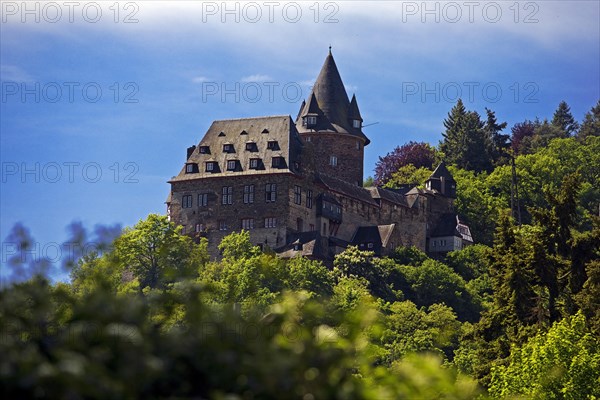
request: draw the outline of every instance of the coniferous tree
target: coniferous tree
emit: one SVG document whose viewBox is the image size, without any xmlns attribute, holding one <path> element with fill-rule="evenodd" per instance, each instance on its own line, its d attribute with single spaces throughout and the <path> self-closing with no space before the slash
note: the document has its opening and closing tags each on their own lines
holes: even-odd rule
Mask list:
<svg viewBox="0 0 600 400">
<path fill-rule="evenodd" d="M 507 124 L 506 122 L 498 123 L 495 112 L 487 108 L 486 107 L 487 120 L 484 127 L 485 136 L 487 141 L 487 151 L 491 158 L 495 166 L 502 162 L 502 158 L 504 157 L 509 146 L 509 140 L 510 136 L 506 134 L 502 134 L 501 131 L 506 128 Z"/>
<path fill-rule="evenodd" d="M 461 99 L 459 99 L 456 105 L 453 107 L 444 123 L 446 130 L 442 135 L 444 138 L 440 145 L 440 149 L 444 154 L 446 162 L 457 166 L 460 168 L 471 170 L 478 172 L 490 170 L 492 165 L 487 149 L 483 123 L 478 113 L 473 111 L 467 111 Z"/>
<path fill-rule="evenodd" d="M 570 108 L 565 101 L 561 101 L 557 109 L 554 114 L 551 124 L 562 132 L 563 137 L 569 137 L 578 131 L 579 125 L 572 115 Z"/>
<path fill-rule="evenodd" d="M 583 140 L 588 137 L 593 136 L 600 136 L 600 99 L 597 104 L 588 112 L 586 114 L 584 120 L 578 133 L 577 137 Z"/>
</svg>

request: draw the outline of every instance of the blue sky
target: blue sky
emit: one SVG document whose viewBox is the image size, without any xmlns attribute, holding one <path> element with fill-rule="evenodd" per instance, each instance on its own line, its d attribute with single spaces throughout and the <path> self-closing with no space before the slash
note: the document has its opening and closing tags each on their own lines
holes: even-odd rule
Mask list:
<svg viewBox="0 0 600 400">
<path fill-rule="evenodd" d="M 227 2 L 166 1 L 28 2 L 0 2 L 2 14 L 0 59 L 2 90 L 0 123 L 2 174 L 0 206 L 3 271 L 13 250 L 7 238 L 13 224 L 22 222 L 36 239 L 38 250 L 30 257 L 55 257 L 53 244 L 67 240 L 66 226 L 77 220 L 90 230 L 97 224 L 130 226 L 151 212 L 164 213 L 169 178 L 178 173 L 185 160 L 186 147 L 197 144 L 213 120 L 254 116 L 288 114 L 295 117 L 303 98 L 307 96 L 330 46 L 350 96 L 355 92 L 372 143 L 366 148 L 365 177 L 371 175 L 377 159 L 399 145 L 411 140 L 439 143 L 444 119 L 459 95 L 470 109 L 485 114 L 485 106 L 495 111 L 498 119 L 511 125 L 530 118 L 551 118 L 560 100 L 566 100 L 578 121 L 600 99 L 600 6 L 598 1 L 552 1 L 442 2 L 434 1 L 271 2 Z"/>
</svg>

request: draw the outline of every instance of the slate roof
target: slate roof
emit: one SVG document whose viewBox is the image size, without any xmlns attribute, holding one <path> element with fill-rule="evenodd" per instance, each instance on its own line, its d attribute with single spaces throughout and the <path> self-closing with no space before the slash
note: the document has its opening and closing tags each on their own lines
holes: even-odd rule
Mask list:
<svg viewBox="0 0 600 400">
<path fill-rule="evenodd" d="M 361 121 L 362 122 L 363 120 L 360 113 L 355 95 L 353 95 L 348 109 L 348 113 L 347 117 L 351 119 L 357 119 Z"/>
<path fill-rule="evenodd" d="M 402 206 L 409 207 L 406 197 L 403 195 L 387 189 L 378 187 L 369 187 L 365 189 L 368 189 L 373 199 L 382 199 L 388 202 Z"/>
<path fill-rule="evenodd" d="M 439 179 L 444 176 L 444 179 L 454 181 L 454 179 L 450 172 L 448 170 L 446 166 L 444 161 L 442 161 L 430 176 L 428 179 Z"/>
<path fill-rule="evenodd" d="M 377 254 L 381 254 L 382 247 L 387 247 L 393 232 L 395 228 L 395 224 L 388 224 L 390 225 L 366 226 L 358 227 L 351 241 L 351 245 L 358 245 L 368 243 L 373 243 L 373 251 Z"/>
<path fill-rule="evenodd" d="M 351 123 L 351 118 L 362 120 L 355 97 L 352 98 L 352 103 L 350 102 L 340 75 L 331 52 L 330 51 L 313 86 L 312 92 L 307 102 L 303 102 L 295 124 L 300 132 L 310 132 L 317 131 L 348 134 L 358 137 L 364 140 L 366 146 L 371 142 L 364 134 L 360 128 L 354 128 Z M 318 115 L 316 127 L 309 128 L 302 126 L 302 117 L 308 115 Z"/>
<path fill-rule="evenodd" d="M 317 182 L 321 183 L 330 190 L 362 201 L 377 206 L 377 202 L 372 197 L 370 191 L 364 188 L 330 176 L 322 174 L 318 174 L 316 178 Z"/>
<path fill-rule="evenodd" d="M 196 148 L 185 163 L 198 163 L 198 173 L 186 173 L 185 164 L 178 175 L 169 182 L 189 180 L 201 178 L 260 174 L 297 173 L 295 163 L 300 161 L 302 142 L 292 119 L 288 116 L 270 116 L 264 117 L 246 118 L 214 121 Z M 250 158 L 258 158 L 263 161 L 264 169 L 249 169 Z M 284 168 L 272 168 L 272 157 L 282 156 L 285 160 Z M 205 166 L 208 161 L 218 162 L 220 172 L 207 172 Z M 227 160 L 235 160 L 239 161 L 239 167 L 234 171 L 227 171 Z M 226 144 L 232 144 L 235 152 L 231 153 L 224 152 L 222 146 Z M 249 141 L 256 144 L 255 151 L 246 150 L 246 145 Z M 209 146 L 210 154 L 200 154 L 200 147 Z M 272 150 L 268 148 L 268 141 L 276 141 L 278 146 Z"/>
<path fill-rule="evenodd" d="M 310 257 L 324 259 L 326 256 L 325 250 L 322 245 L 320 232 L 316 231 L 311 231 L 309 232 L 304 232 L 292 234 L 288 237 L 289 242 L 283 246 L 274 250 L 280 257 L 287 258 L 291 258 L 300 255 L 306 257 Z M 294 249 L 297 244 L 301 244 L 301 250 L 296 250 Z"/>
<path fill-rule="evenodd" d="M 442 215 L 437 225 L 431 235 L 431 237 L 443 237 L 452 236 L 459 237 L 469 242 L 473 242 L 469 227 L 462 221 L 460 220 L 459 216 L 453 213 L 447 213 Z"/>
</svg>

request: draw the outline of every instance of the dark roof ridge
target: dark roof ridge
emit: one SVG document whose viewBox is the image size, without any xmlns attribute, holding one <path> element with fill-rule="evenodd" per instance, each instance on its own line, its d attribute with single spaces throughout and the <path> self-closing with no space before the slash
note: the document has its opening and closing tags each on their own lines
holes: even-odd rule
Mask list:
<svg viewBox="0 0 600 400">
<path fill-rule="evenodd" d="M 236 121 L 244 120 L 257 119 L 278 118 L 288 118 L 292 119 L 291 115 L 287 114 L 289 115 L 278 115 L 264 116 L 250 117 L 236 118 L 226 119 L 214 120 L 213 123 L 215 122 Z"/>
</svg>

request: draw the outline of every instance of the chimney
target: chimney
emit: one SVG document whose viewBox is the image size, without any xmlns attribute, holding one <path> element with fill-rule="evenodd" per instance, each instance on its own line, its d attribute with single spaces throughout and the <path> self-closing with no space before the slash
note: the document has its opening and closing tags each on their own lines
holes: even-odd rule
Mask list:
<svg viewBox="0 0 600 400">
<path fill-rule="evenodd" d="M 192 146 L 187 148 L 187 156 L 186 160 L 190 158 L 190 157 L 193 153 L 196 148 L 196 146 L 194 145 Z"/>
</svg>

